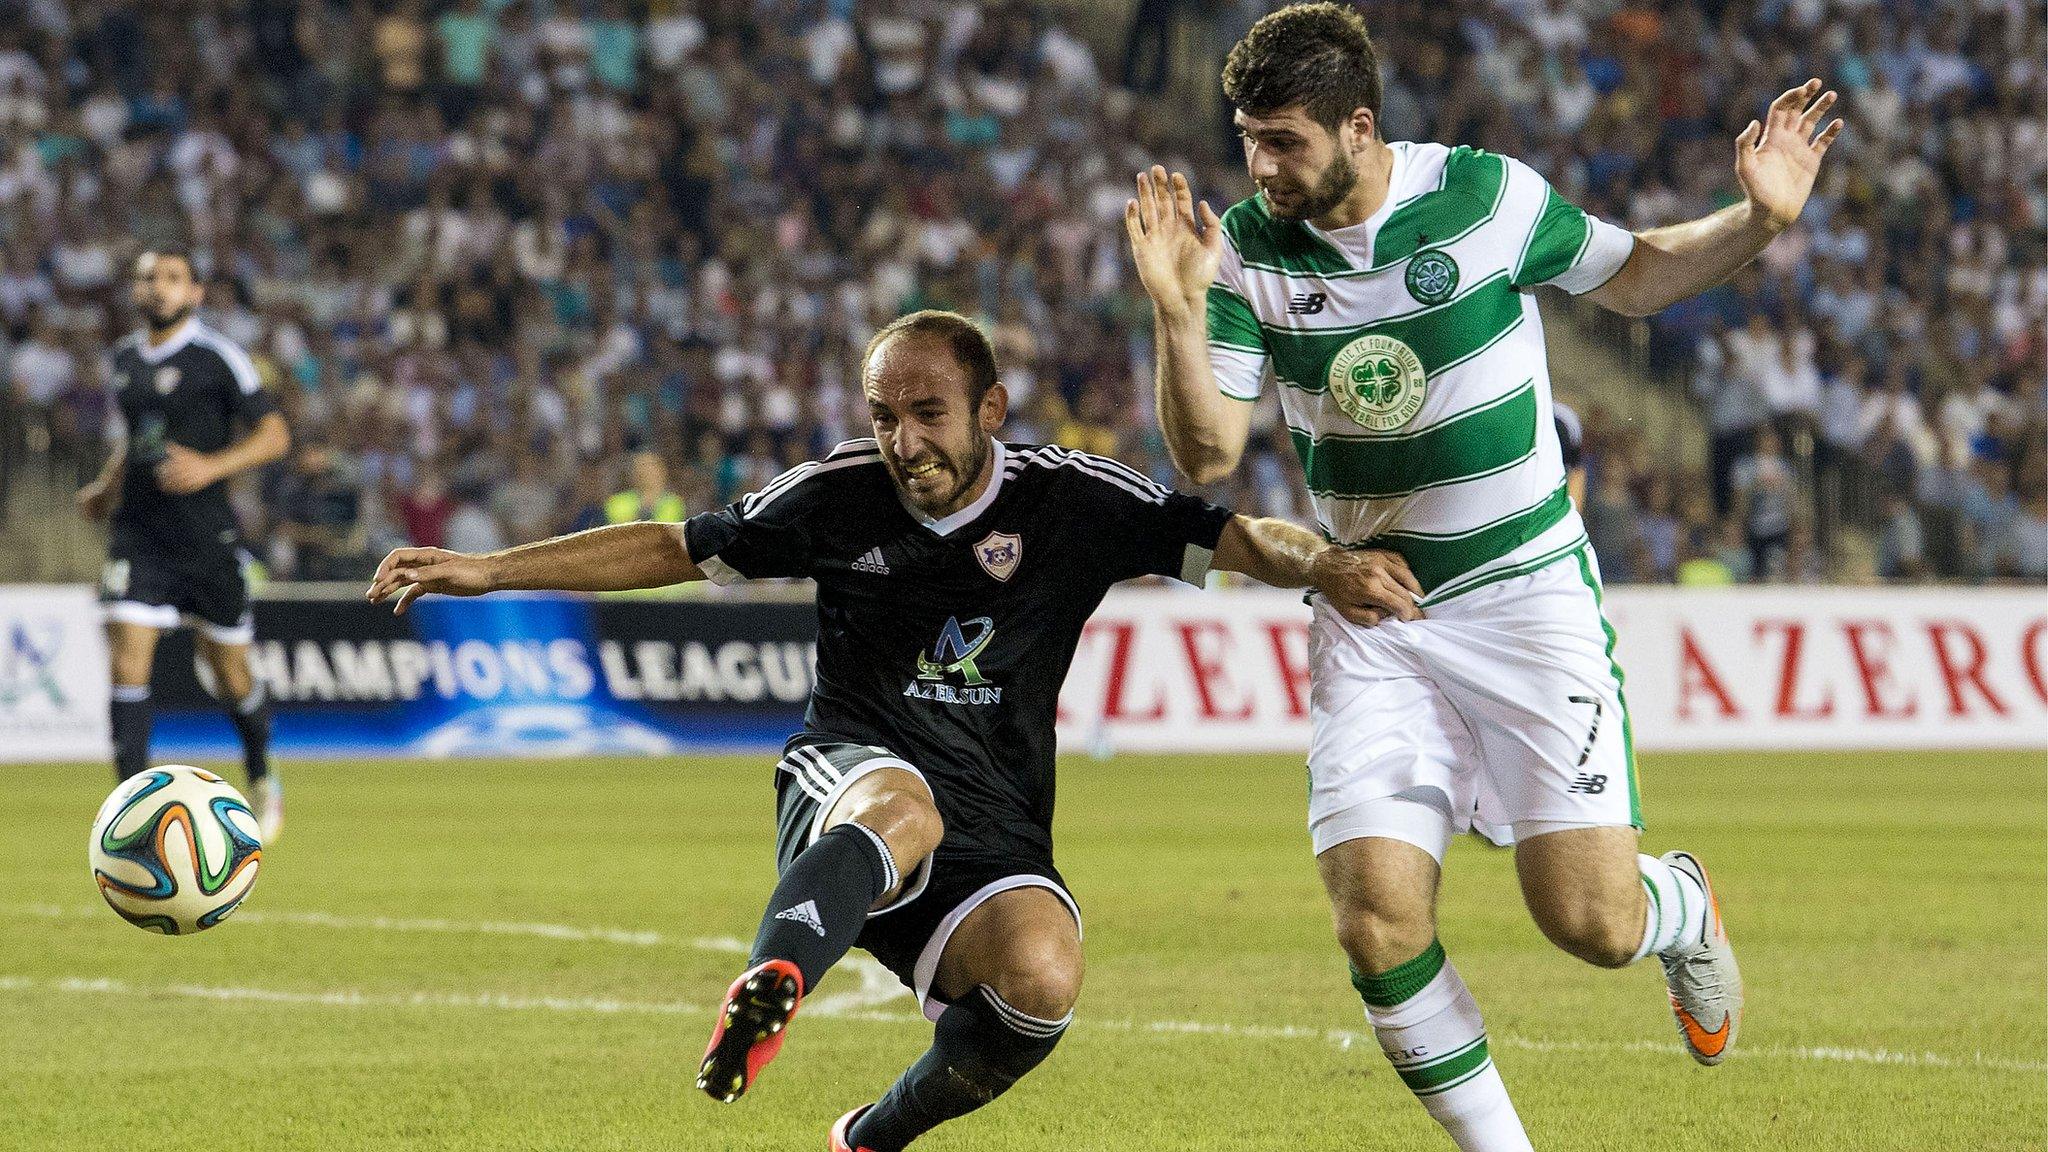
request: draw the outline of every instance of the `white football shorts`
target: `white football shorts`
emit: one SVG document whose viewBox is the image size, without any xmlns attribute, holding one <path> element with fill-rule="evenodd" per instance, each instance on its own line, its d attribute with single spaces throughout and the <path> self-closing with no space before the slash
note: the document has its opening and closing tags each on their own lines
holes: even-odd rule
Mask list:
<svg viewBox="0 0 2048 1152">
<path fill-rule="evenodd" d="M 1474 829 L 1498 844 L 1561 827 L 1642 825 L 1633 768 L 1632 734 L 1622 692 L 1623 674 L 1612 658 L 1614 637 L 1601 612 L 1597 566 L 1588 546 L 1533 572 L 1494 582 L 1427 609 L 1427 619 L 1362 627 L 1349 623 L 1320 595 L 1313 597 L 1314 621 L 1310 634 L 1311 722 L 1309 825 L 1315 853 L 1360 836 L 1387 835 L 1417 844 L 1440 859 L 1448 835 Z M 1384 819 L 1384 797 L 1426 795 L 1427 789 L 1441 793 L 1448 829 L 1409 833 Z"/>
</svg>

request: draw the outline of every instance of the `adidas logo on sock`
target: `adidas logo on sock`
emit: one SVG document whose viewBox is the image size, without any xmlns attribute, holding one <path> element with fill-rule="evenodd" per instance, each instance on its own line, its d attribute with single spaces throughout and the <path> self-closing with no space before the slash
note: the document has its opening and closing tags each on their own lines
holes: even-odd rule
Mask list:
<svg viewBox="0 0 2048 1152">
<path fill-rule="evenodd" d="M 813 900 L 806 900 L 797 905 L 777 913 L 775 919 L 788 920 L 805 925 L 813 930 L 821 937 L 826 935 L 823 923 Z"/>
<path fill-rule="evenodd" d="M 850 565 L 854 571 L 886 576 L 890 574 L 890 569 L 878 547 L 869 550 Z"/>
</svg>

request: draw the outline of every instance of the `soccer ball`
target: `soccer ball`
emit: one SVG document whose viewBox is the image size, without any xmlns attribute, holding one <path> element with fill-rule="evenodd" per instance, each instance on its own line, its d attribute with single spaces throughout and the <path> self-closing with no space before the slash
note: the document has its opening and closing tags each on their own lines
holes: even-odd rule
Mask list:
<svg viewBox="0 0 2048 1152">
<path fill-rule="evenodd" d="M 192 766 L 172 765 L 150 769 L 121 783 L 102 805 L 92 827 L 88 858 L 100 893 L 117 914 L 137 926 L 166 935 L 187 935 L 219 924 L 249 894 L 257 875 L 262 851 L 258 824 L 242 794 L 220 777 Z"/>
</svg>

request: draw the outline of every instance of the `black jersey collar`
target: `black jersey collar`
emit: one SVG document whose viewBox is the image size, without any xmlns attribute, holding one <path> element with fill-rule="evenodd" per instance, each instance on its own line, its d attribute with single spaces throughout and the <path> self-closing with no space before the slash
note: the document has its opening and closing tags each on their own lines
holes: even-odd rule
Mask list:
<svg viewBox="0 0 2048 1152">
<path fill-rule="evenodd" d="M 928 517 L 904 498 L 900 489 L 895 490 L 898 500 L 914 520 L 936 535 L 947 536 L 971 523 L 985 513 L 995 500 L 1003 483 L 1007 453 L 1004 443 L 999 439 L 992 439 L 991 477 L 984 493 L 969 505 L 943 518 L 935 519 Z"/>
<path fill-rule="evenodd" d="M 161 363 L 190 343 L 198 335 L 199 325 L 197 315 L 187 317 L 170 339 L 155 347 L 151 346 L 146 328 L 139 333 L 136 346 L 139 354 L 145 362 L 152 364 Z"/>
</svg>

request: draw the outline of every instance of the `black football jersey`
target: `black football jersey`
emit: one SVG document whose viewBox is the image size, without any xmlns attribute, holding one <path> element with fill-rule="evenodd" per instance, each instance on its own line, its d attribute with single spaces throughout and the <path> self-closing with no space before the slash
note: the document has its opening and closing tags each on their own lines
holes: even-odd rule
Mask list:
<svg viewBox="0 0 2048 1152">
<path fill-rule="evenodd" d="M 166 444 L 175 443 L 204 453 L 222 450 L 274 407 L 245 351 L 195 318 L 189 320 L 170 340 L 152 349 L 141 334 L 132 334 L 116 344 L 110 367 L 114 398 L 126 433 L 126 466 L 120 503 L 111 523 L 115 534 L 127 542 L 171 550 L 233 546 L 239 535 L 223 482 L 183 496 L 166 493 L 157 484 L 155 468 L 166 456 Z"/>
<path fill-rule="evenodd" d="M 817 585 L 819 628 L 815 685 L 806 717 L 808 733 L 886 748 L 918 768 L 932 785 L 949 840 L 987 851 L 1050 857 L 1057 699 L 1085 623 L 1113 583 L 1149 574 L 1201 582 L 1230 511 L 1164 488 L 1116 461 L 1052 446 L 995 445 L 992 482 L 976 503 L 940 521 L 929 521 L 900 498 L 872 438 L 843 443 L 822 461 L 803 464 L 731 506 L 686 521 L 686 544 L 693 561 L 719 584 L 743 578 L 811 577 Z"/>
</svg>

